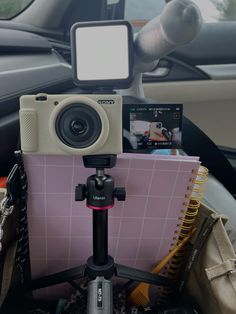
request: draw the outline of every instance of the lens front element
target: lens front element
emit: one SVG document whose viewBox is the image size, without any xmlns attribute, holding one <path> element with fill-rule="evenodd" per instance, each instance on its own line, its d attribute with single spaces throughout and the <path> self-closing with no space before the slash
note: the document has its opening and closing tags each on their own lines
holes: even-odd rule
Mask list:
<svg viewBox="0 0 236 314">
<path fill-rule="evenodd" d="M 85 125 L 83 121 L 79 119 L 80 120 L 73 120 L 70 126 L 71 130 L 74 135 L 80 135 L 86 132 L 87 130 L 87 125 Z"/>
</svg>

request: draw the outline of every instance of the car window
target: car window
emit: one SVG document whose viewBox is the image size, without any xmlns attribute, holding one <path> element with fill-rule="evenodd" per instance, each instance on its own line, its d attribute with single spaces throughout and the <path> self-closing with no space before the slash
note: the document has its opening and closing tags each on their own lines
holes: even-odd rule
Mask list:
<svg viewBox="0 0 236 314">
<path fill-rule="evenodd" d="M 147 21 L 158 15 L 160 15 L 167 1 L 163 0 L 126 0 L 125 5 L 125 18 L 131 21 L 136 28 L 141 27 Z M 203 18 L 205 22 L 236 21 L 236 0 L 191 0 L 196 3 L 200 10 L 202 14 Z"/>
<path fill-rule="evenodd" d="M 29 6 L 34 0 L 0 0 L 0 19 L 3 20 L 10 19 L 17 15 Z"/>
</svg>

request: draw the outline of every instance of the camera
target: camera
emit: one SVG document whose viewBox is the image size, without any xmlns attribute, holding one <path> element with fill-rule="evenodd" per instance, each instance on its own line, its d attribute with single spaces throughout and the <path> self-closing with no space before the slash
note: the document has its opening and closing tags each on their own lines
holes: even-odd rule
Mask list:
<svg viewBox="0 0 236 314">
<path fill-rule="evenodd" d="M 72 155 L 117 154 L 122 152 L 122 97 L 118 95 L 50 95 L 38 94 L 40 95 L 30 95 L 22 96 L 20 100 L 20 121 L 21 145 L 22 151 L 26 154 L 46 155 L 50 154 L 55 155 Z"/>
<path fill-rule="evenodd" d="M 150 154 L 155 153 L 155 149 L 170 148 L 177 148 L 181 146 L 182 105 L 138 104 L 122 104 L 122 97 L 116 94 L 82 95 L 52 95 L 41 94 L 22 96 L 20 100 L 20 119 L 21 147 L 24 154 L 49 155 L 94 155 L 128 153 L 141 153 Z"/>
</svg>

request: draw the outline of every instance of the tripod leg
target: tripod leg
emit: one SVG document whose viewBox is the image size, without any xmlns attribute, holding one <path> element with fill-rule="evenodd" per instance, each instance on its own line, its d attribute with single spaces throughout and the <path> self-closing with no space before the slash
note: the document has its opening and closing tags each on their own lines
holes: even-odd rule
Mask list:
<svg viewBox="0 0 236 314">
<path fill-rule="evenodd" d="M 77 267 L 64 271 L 54 274 L 36 279 L 29 282 L 25 285 L 26 290 L 34 290 L 43 288 L 55 285 L 66 282 L 68 282 L 79 279 L 84 277 L 86 272 L 86 265 L 82 265 L 82 266 Z"/>
<path fill-rule="evenodd" d="M 97 277 L 96 279 L 89 282 L 88 287 L 88 294 L 87 313 L 90 314 L 112 314 L 113 312 L 113 293 L 112 282 L 109 280 L 107 280 L 103 277 Z"/>
<path fill-rule="evenodd" d="M 115 264 L 115 275 L 120 278 L 127 279 L 140 282 L 144 282 L 149 284 L 168 287 L 173 287 L 174 285 L 173 281 L 170 279 L 163 276 L 161 276 L 144 271 L 118 264 Z"/>
</svg>

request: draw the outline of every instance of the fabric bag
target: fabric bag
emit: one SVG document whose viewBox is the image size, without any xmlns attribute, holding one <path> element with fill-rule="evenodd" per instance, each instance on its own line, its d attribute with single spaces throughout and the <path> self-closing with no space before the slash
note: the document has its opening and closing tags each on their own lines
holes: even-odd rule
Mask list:
<svg viewBox="0 0 236 314">
<path fill-rule="evenodd" d="M 203 314 L 236 314 L 236 256 L 232 245 L 225 229 L 225 225 L 227 221 L 227 217 L 223 215 L 219 215 L 207 206 L 201 205 L 196 223 L 198 230 L 209 215 L 215 217 L 216 221 L 211 232 L 203 246 L 199 255 L 190 273 L 187 284 L 187 293 L 198 305 Z"/>
<path fill-rule="evenodd" d="M 29 247 L 28 242 L 27 209 L 26 203 L 27 195 L 27 179 L 25 174 L 21 156 L 21 152 L 15 152 L 17 162 L 13 167 L 7 178 L 7 188 L 0 191 L 0 227 L 1 235 L 0 240 L 1 244 L 0 255 L 0 309 L 10 289 L 30 279 Z"/>
<path fill-rule="evenodd" d="M 1 307 L 6 297 L 11 284 L 12 278 L 13 273 L 15 265 L 15 260 L 17 245 L 17 216 L 15 212 L 7 218 L 1 231 L 2 235 L 1 239 L 0 262 L 0 307 Z M 6 194 L 6 189 L 0 189 L 0 205 Z"/>
</svg>

